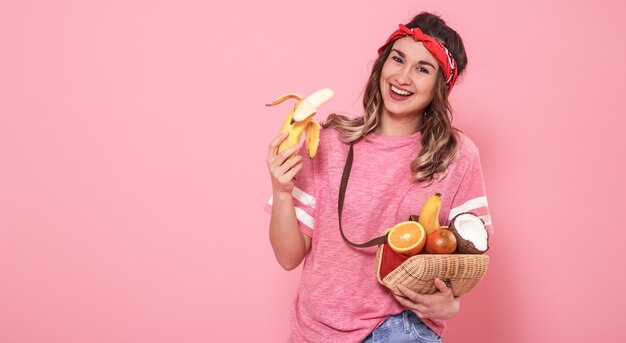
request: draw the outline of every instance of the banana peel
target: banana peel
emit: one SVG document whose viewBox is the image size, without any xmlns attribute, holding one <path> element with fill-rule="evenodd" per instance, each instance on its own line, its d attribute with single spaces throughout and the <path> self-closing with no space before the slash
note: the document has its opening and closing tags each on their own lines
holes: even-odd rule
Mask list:
<svg viewBox="0 0 626 343">
<path fill-rule="evenodd" d="M 319 123 L 314 121 L 310 121 L 305 128 L 305 135 L 306 141 L 305 141 L 310 158 L 313 158 L 316 154 L 319 143 L 320 133 L 321 127 Z"/>
<path fill-rule="evenodd" d="M 313 116 L 317 113 L 317 109 L 329 100 L 334 96 L 334 91 L 328 88 L 323 88 L 304 98 L 298 93 L 288 93 L 281 96 L 266 106 L 274 106 L 290 99 L 295 99 L 298 101 L 290 111 L 281 128 L 280 133 L 289 132 L 289 136 L 281 143 L 278 149 L 278 154 L 286 149 L 299 143 L 303 134 L 306 138 L 305 142 L 310 159 L 316 156 L 321 126 L 313 120 Z"/>
</svg>

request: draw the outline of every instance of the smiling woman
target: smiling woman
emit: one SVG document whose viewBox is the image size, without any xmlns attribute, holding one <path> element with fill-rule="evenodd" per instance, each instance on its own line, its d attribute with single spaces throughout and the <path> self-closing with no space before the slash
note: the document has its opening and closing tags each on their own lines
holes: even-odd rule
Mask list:
<svg viewBox="0 0 626 343">
<path fill-rule="evenodd" d="M 440 292 L 426 296 L 400 287 L 396 295 L 380 285 L 373 274 L 375 249 L 355 249 L 339 237 L 339 217 L 347 239 L 363 242 L 406 219 L 422 206 L 431 193 L 440 193 L 444 195 L 439 218 L 447 218 L 460 209 L 474 212 L 490 224 L 487 202 L 474 199 L 486 199 L 478 150 L 471 140 L 453 128 L 448 95 L 467 62 L 461 37 L 438 17 L 429 13 L 420 13 L 409 24 L 400 26 L 380 49 L 367 83 L 363 101 L 363 115 L 353 118 L 332 113 L 323 124 L 317 155 L 311 160 L 302 149 L 298 155 L 294 146 L 278 154 L 278 147 L 286 136 L 276 137 L 269 146 L 267 162 L 272 179 L 273 197 L 265 209 L 271 213 L 270 239 L 277 261 L 288 271 L 305 261 L 292 319 L 292 341 L 350 342 L 380 340 L 398 342 L 440 342 L 445 325 L 444 320 L 458 314 L 460 301 L 440 279 L 434 282 Z M 350 181 L 340 194 L 341 170 L 349 156 L 352 165 Z"/>
<path fill-rule="evenodd" d="M 358 140 L 372 132 L 384 135 L 405 135 L 420 131 L 422 148 L 418 156 L 411 163 L 411 169 L 417 181 L 432 182 L 436 177 L 442 178 L 447 174 L 448 167 L 459 151 L 458 133 L 452 126 L 452 111 L 447 97 L 457 80 L 458 75 L 464 71 L 467 64 L 467 57 L 462 39 L 457 32 L 448 27 L 440 17 L 429 13 L 421 13 L 406 25 L 401 25 L 378 50 L 379 57 L 375 62 L 366 85 L 363 101 L 364 111 L 363 116 L 352 118 L 340 115 L 331 114 L 323 125 L 325 127 L 334 127 L 341 132 L 343 141 L 350 142 Z"/>
<path fill-rule="evenodd" d="M 436 84 L 438 67 L 434 58 L 421 42 L 417 42 L 410 37 L 402 37 L 396 43 L 384 65 L 381 73 L 380 86 L 384 107 L 381 116 L 382 125 L 375 131 L 380 134 L 388 135 L 395 131 L 402 130 L 410 130 L 402 134 L 411 134 L 419 125 L 419 121 L 427 107 L 431 103 Z"/>
</svg>

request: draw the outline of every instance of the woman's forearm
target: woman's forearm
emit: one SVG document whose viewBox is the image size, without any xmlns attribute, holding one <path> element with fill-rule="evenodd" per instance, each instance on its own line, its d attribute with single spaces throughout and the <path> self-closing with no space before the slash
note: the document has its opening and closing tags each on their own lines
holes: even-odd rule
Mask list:
<svg viewBox="0 0 626 343">
<path fill-rule="evenodd" d="M 278 194 L 274 194 L 271 214 L 269 235 L 271 244 L 276 258 L 279 264 L 286 270 L 291 270 L 297 267 L 302 261 L 306 255 L 308 249 L 308 245 L 305 238 L 298 225 L 298 221 L 296 217 L 294 203 L 291 194 L 282 193 Z"/>
</svg>

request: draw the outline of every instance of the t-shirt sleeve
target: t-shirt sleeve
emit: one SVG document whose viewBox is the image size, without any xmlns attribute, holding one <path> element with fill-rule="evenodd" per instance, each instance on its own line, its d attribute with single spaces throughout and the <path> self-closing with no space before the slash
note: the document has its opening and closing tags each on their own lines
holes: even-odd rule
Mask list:
<svg viewBox="0 0 626 343">
<path fill-rule="evenodd" d="M 483 220 L 490 235 L 494 233 L 489 209 L 487 199 L 483 174 L 478 154 L 476 154 L 470 162 L 453 200 L 448 219 L 448 223 L 458 214 L 466 212 L 471 212 L 475 214 Z"/>
<path fill-rule="evenodd" d="M 302 168 L 296 175 L 294 182 L 294 186 L 292 194 L 294 201 L 296 218 L 297 217 L 300 230 L 309 236 L 312 236 L 312 231 L 314 227 L 315 197 L 314 159 L 309 158 L 305 145 L 298 152 L 302 157 Z M 273 201 L 271 196 L 265 206 L 265 211 L 271 213 Z"/>
</svg>

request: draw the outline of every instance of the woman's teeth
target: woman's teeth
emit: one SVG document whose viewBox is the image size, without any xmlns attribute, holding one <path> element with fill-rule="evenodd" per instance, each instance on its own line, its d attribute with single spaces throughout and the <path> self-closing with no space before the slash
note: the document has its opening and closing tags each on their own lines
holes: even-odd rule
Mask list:
<svg viewBox="0 0 626 343">
<path fill-rule="evenodd" d="M 405 96 L 409 96 L 413 94 L 414 93 L 406 91 L 395 87 L 396 86 L 391 85 L 391 90 L 395 93 L 399 95 Z"/>
</svg>

